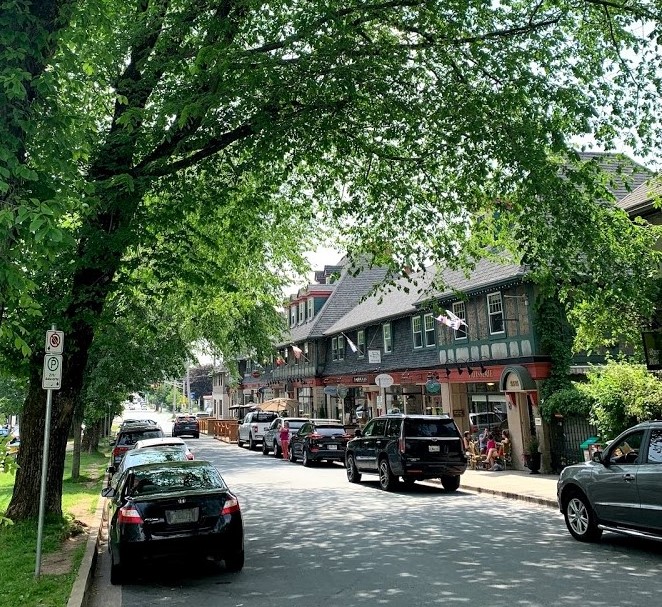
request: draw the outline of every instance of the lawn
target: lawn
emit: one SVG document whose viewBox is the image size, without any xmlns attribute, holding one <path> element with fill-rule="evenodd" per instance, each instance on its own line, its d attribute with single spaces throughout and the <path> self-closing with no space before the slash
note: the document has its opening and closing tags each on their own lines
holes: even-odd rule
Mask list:
<svg viewBox="0 0 662 607">
<path fill-rule="evenodd" d="M 60 575 L 42 574 L 37 581 L 34 577 L 36 555 L 37 519 L 13 525 L 0 527 L 0 589 L 0 607 L 65 607 L 84 551 L 85 542 L 81 542 L 74 555 L 74 566 L 71 573 Z M 81 476 L 76 482 L 71 479 L 71 451 L 66 458 L 62 505 L 65 516 L 61 519 L 46 519 L 44 527 L 44 538 L 42 546 L 42 556 L 57 551 L 76 526 L 74 519 L 82 513 L 92 514 L 96 510 L 110 453 L 81 454 Z M 14 476 L 0 473 L 0 512 L 4 513 L 12 495 Z"/>
</svg>

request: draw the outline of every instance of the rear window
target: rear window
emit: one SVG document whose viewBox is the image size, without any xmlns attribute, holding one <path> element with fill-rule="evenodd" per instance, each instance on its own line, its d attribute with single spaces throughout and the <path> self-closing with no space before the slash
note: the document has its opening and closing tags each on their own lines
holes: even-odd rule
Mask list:
<svg viewBox="0 0 662 607">
<path fill-rule="evenodd" d="M 258 412 L 253 414 L 251 421 L 254 422 L 270 422 L 274 420 L 278 417 L 277 413 L 269 412 Z"/>
<path fill-rule="evenodd" d="M 289 428 L 292 430 L 296 430 L 302 427 L 304 423 L 307 423 L 304 421 L 288 421 Z"/>
<path fill-rule="evenodd" d="M 345 434 L 345 430 L 343 426 L 330 426 L 326 425 L 324 426 L 319 426 L 315 427 L 314 431 L 323 436 L 331 436 L 339 434 Z"/>
<path fill-rule="evenodd" d="M 405 419 L 405 437 L 457 437 L 458 435 L 455 425 L 451 419 L 428 420 L 422 419 Z"/>
<path fill-rule="evenodd" d="M 156 428 L 150 429 L 132 431 L 120 434 L 117 444 L 119 446 L 127 446 L 134 445 L 139 440 L 159 438 L 164 436 L 162 430 Z"/>
<path fill-rule="evenodd" d="M 174 491 L 187 491 L 193 489 L 206 489 L 227 488 L 217 471 L 211 467 L 190 468 L 190 467 L 170 466 L 166 468 L 151 469 L 146 471 L 136 471 L 127 482 L 128 493 L 135 496 Z"/>
</svg>

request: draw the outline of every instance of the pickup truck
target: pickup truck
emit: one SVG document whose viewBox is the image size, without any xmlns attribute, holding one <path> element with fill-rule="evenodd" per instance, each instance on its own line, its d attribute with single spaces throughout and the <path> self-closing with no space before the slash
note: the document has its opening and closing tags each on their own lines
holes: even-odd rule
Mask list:
<svg viewBox="0 0 662 607">
<path fill-rule="evenodd" d="M 262 454 L 267 456 L 272 449 L 274 456 L 278 458 L 282 453 L 282 449 L 280 435 L 280 427 L 283 421 L 289 421 L 290 436 L 300 428 L 309 418 L 279 417 L 273 420 L 264 434 L 262 444 Z"/>
<path fill-rule="evenodd" d="M 264 432 L 269 428 L 270 424 L 278 417 L 278 414 L 273 412 L 251 411 L 244 418 L 240 423 L 238 429 L 238 446 L 241 447 L 247 442 L 249 449 L 254 450 L 257 444 L 263 443 Z"/>
</svg>

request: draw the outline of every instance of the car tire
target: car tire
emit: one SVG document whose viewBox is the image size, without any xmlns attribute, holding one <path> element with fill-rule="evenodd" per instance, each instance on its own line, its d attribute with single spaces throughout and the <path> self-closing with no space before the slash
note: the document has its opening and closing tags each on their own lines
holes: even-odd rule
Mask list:
<svg viewBox="0 0 662 607">
<path fill-rule="evenodd" d="M 110 583 L 113 585 L 120 585 L 124 583 L 124 571 L 123 567 L 120 563 L 116 563 L 115 559 L 114 552 L 111 547 L 110 552 L 111 567 L 110 572 Z"/>
<path fill-rule="evenodd" d="M 244 442 L 239 438 L 238 437 L 237 443 L 238 447 L 242 448 L 244 444 Z"/>
<path fill-rule="evenodd" d="M 248 445 L 249 450 L 253 451 L 254 449 L 255 451 L 255 442 L 254 442 L 252 434 L 249 434 Z"/>
<path fill-rule="evenodd" d="M 269 454 L 269 449 L 266 442 L 267 441 L 263 441 L 262 446 L 262 451 L 261 449 L 262 455 L 264 455 L 265 456 Z"/>
<path fill-rule="evenodd" d="M 282 454 L 282 450 L 281 448 L 276 441 L 274 441 L 273 446 L 273 454 L 275 458 L 279 458 Z"/>
<path fill-rule="evenodd" d="M 199 439 L 199 433 L 195 433 L 197 434 L 194 434 L 194 438 L 197 439 Z"/>
<path fill-rule="evenodd" d="M 581 491 L 573 491 L 564 502 L 563 512 L 566 525 L 570 533 L 576 540 L 584 542 L 594 542 L 599 540 L 602 535 L 602 530 L 598 528 L 595 514 L 586 496 Z"/>
<path fill-rule="evenodd" d="M 295 463 L 296 463 L 297 459 L 294 453 L 293 447 L 291 445 L 288 450 L 288 458 L 290 462 Z"/>
<path fill-rule="evenodd" d="M 304 447 L 302 455 L 302 462 L 303 466 L 308 468 L 312 466 L 313 462 L 311 459 L 307 449 Z"/>
<path fill-rule="evenodd" d="M 347 478 L 350 483 L 359 483 L 361 480 L 361 473 L 358 471 L 353 454 L 348 454 L 346 461 L 346 470 Z"/>
<path fill-rule="evenodd" d="M 460 478 L 459 474 L 454 476 L 443 476 L 440 480 L 443 487 L 445 491 L 450 492 L 454 492 L 459 488 L 460 484 Z"/>
<path fill-rule="evenodd" d="M 387 458 L 382 458 L 379 463 L 378 469 L 379 471 L 379 483 L 382 490 L 387 491 L 394 491 L 398 482 L 397 477 L 392 472 Z"/>
<path fill-rule="evenodd" d="M 230 572 L 238 572 L 242 570 L 244 565 L 245 557 L 244 549 L 230 556 L 226 556 L 224 559 L 226 570 Z"/>
</svg>

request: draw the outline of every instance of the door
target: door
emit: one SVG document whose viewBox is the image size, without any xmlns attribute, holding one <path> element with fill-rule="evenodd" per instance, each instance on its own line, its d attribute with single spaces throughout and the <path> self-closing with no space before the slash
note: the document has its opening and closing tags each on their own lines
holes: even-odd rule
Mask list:
<svg viewBox="0 0 662 607">
<path fill-rule="evenodd" d="M 364 471 L 372 471 L 377 468 L 373 462 L 374 458 L 374 436 L 376 424 L 379 419 L 372 419 L 365 427 L 360 438 L 353 443 L 353 447 L 355 458 L 355 462 L 358 469 Z"/>
<path fill-rule="evenodd" d="M 661 532 L 662 529 L 662 428 L 656 428 L 651 431 L 649 445 L 646 453 L 641 455 L 646 459 L 638 465 L 637 479 L 637 485 L 641 508 L 641 526 Z"/>
<path fill-rule="evenodd" d="M 612 443 L 604 453 L 603 458 L 608 465 L 594 466 L 594 476 L 593 481 L 588 487 L 590 499 L 599 518 L 604 521 L 617 524 L 636 525 L 640 522 L 640 503 L 637 482 L 640 450 L 643 443 L 644 430 L 639 430 L 624 435 Z"/>
<path fill-rule="evenodd" d="M 303 447 L 305 440 L 306 436 L 313 431 L 313 425 L 310 423 L 304 423 L 301 427 L 296 434 L 293 435 L 291 439 L 291 445 L 290 447 L 294 456 L 299 458 L 302 457 L 303 451 Z"/>
</svg>

